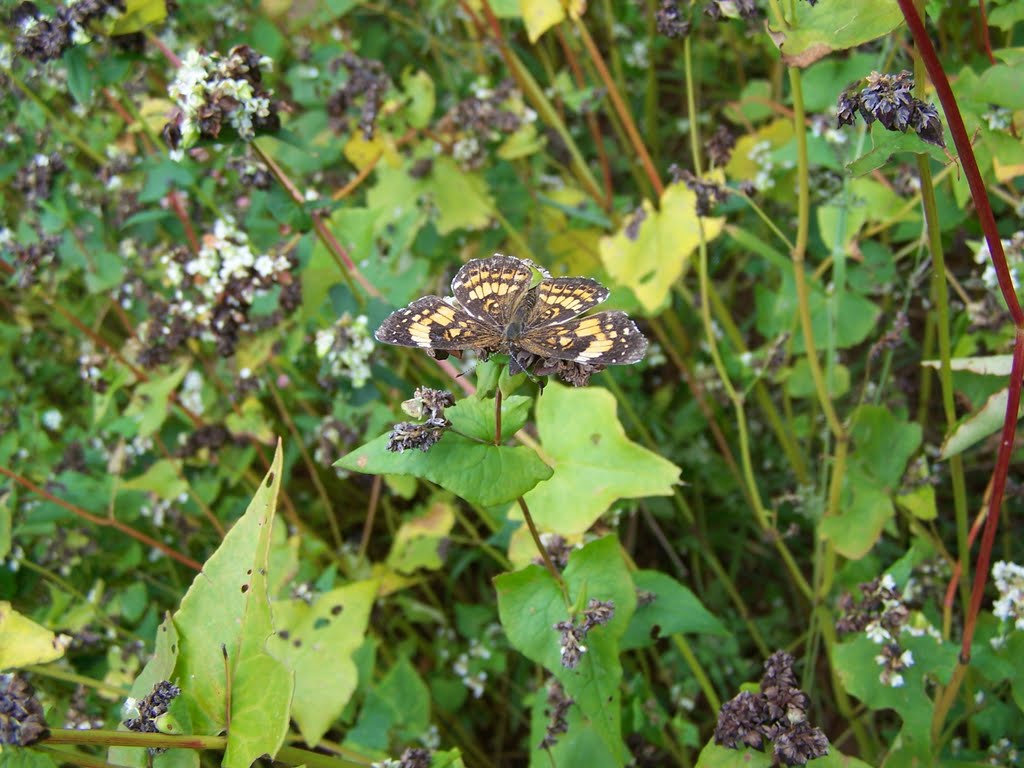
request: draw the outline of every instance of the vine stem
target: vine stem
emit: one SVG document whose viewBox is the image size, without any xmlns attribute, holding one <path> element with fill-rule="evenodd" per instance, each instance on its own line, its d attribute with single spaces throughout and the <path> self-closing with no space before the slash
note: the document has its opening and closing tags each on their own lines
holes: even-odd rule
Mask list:
<svg viewBox="0 0 1024 768">
<path fill-rule="evenodd" d="M 65 509 L 76 516 L 101 527 L 110 527 L 146 545 L 154 548 L 182 564 L 198 572 L 202 570 L 202 565 L 196 561 L 153 538 L 112 517 L 104 517 L 93 514 L 52 494 L 24 477 L 0 465 L 0 473 L 30 491 Z"/>
<path fill-rule="evenodd" d="M 517 502 L 522 512 L 527 525 L 536 547 L 540 553 L 546 567 L 556 581 L 561 591 L 566 604 L 567 608 L 571 608 L 571 602 L 567 588 L 561 574 L 555 566 L 551 559 L 549 554 L 542 542 L 537 528 L 524 498 L 521 496 L 517 498 Z"/>
<path fill-rule="evenodd" d="M 979 222 L 985 235 L 1001 291 L 1016 329 L 1006 409 L 992 480 L 992 491 L 989 499 L 988 514 L 976 565 L 969 606 L 966 613 L 960 657 L 961 664 L 969 664 L 974 633 L 983 595 L 1007 479 L 1009 464 L 1014 443 L 1024 369 L 1024 315 L 1012 282 L 988 195 L 954 94 L 913 0 L 897 0 L 939 99 L 972 196 Z"/>
</svg>

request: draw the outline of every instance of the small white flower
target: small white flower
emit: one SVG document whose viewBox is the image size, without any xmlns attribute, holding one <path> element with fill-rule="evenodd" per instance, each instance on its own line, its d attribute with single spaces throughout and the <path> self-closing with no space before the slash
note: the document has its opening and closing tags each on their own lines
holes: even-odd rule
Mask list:
<svg viewBox="0 0 1024 768">
<path fill-rule="evenodd" d="M 51 408 L 44 412 L 41 417 L 42 424 L 48 431 L 56 431 L 60 429 L 62 423 L 63 417 L 60 411 L 54 408 Z"/>
</svg>

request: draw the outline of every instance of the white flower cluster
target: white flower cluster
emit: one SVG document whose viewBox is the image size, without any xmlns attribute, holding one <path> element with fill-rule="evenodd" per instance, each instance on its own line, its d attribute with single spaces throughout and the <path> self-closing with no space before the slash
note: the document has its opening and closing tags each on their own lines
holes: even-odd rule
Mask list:
<svg viewBox="0 0 1024 768">
<path fill-rule="evenodd" d="M 992 566 L 992 576 L 999 595 L 993 606 L 993 612 L 994 616 L 1004 622 L 1012 622 L 1015 629 L 1020 630 L 1024 629 L 1024 567 L 1012 562 L 999 561 Z"/>
<path fill-rule="evenodd" d="M 770 141 L 765 140 L 754 144 L 748 154 L 748 158 L 757 165 L 759 169 L 752 180 L 755 187 L 758 191 L 765 191 L 775 187 L 775 180 L 772 176 L 774 165 L 771 156 L 773 149 Z"/>
<path fill-rule="evenodd" d="M 179 149 L 187 149 L 195 143 L 200 135 L 200 109 L 206 105 L 213 103 L 233 103 L 238 104 L 230 111 L 229 122 L 243 140 L 252 140 L 255 136 L 253 125 L 253 117 L 267 117 L 271 110 L 271 103 L 266 94 L 257 94 L 249 80 L 233 76 L 237 73 L 237 62 L 231 58 L 225 59 L 216 53 L 204 54 L 192 49 L 185 57 L 174 79 L 169 86 L 169 94 L 184 114 L 180 126 L 181 135 Z M 272 66 L 272 60 L 264 55 L 259 60 L 259 66 L 269 70 Z"/>
<path fill-rule="evenodd" d="M 194 370 L 190 370 L 185 376 L 179 397 L 179 401 L 184 408 L 196 415 L 202 415 L 204 411 L 204 406 L 202 398 L 202 390 L 204 381 L 202 374 Z"/>
<path fill-rule="evenodd" d="M 1022 283 L 1024 267 L 1024 229 L 1016 232 L 1008 239 L 1001 240 L 1006 259 L 1009 272 L 1015 290 L 1019 290 Z M 974 257 L 975 263 L 984 267 L 981 279 L 986 288 L 993 292 L 998 292 L 999 288 L 997 275 L 987 240 L 983 240 L 978 246 Z"/>
<path fill-rule="evenodd" d="M 875 660 L 883 669 L 880 675 L 880 681 L 884 684 L 894 688 L 902 687 L 905 683 L 904 677 L 899 671 L 914 665 L 913 653 L 908 650 L 901 651 L 897 645 L 893 644 L 885 646 L 884 653 L 876 656 Z"/>
<path fill-rule="evenodd" d="M 199 253 L 191 257 L 182 264 L 167 253 L 161 258 L 167 280 L 176 288 L 175 299 L 182 310 L 192 319 L 205 324 L 209 320 L 213 307 L 232 280 L 246 280 L 256 275 L 265 283 L 274 274 L 287 271 L 291 265 L 284 255 L 255 254 L 250 245 L 248 235 L 238 228 L 233 218 L 227 216 L 216 221 L 212 232 L 204 235 Z M 197 289 L 203 300 L 195 304 L 185 297 L 181 288 L 188 283 Z M 252 303 L 258 290 L 252 281 L 244 286 L 241 298 L 248 304 Z"/>
<path fill-rule="evenodd" d="M 485 669 L 477 669 L 473 672 L 473 667 L 480 666 L 471 664 L 473 659 L 479 659 L 483 661 L 490 660 L 492 653 L 487 644 L 474 638 L 470 640 L 468 650 L 460 654 L 453 663 L 452 668 L 461 681 L 471 692 L 474 698 L 481 698 L 484 692 L 488 674 Z M 493 635 L 493 624 L 490 630 Z"/>
<path fill-rule="evenodd" d="M 346 312 L 331 328 L 318 331 L 315 340 L 316 355 L 323 360 L 326 366 L 328 375 L 334 378 L 349 378 L 354 388 L 362 388 L 370 378 L 369 359 L 374 347 L 373 339 L 368 326 L 368 318 L 363 314 L 354 318 Z"/>
</svg>

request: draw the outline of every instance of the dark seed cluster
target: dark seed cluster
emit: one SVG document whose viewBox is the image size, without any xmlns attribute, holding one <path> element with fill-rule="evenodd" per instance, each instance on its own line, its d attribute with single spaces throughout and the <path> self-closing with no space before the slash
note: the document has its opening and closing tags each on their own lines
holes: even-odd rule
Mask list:
<svg viewBox="0 0 1024 768">
<path fill-rule="evenodd" d="M 547 707 L 544 712 L 548 717 L 548 723 L 545 730 L 545 736 L 537 747 L 547 750 L 554 746 L 558 742 L 558 737 L 568 731 L 567 712 L 575 702 L 571 697 L 567 696 L 563 687 L 559 681 L 553 678 L 548 682 Z"/>
<path fill-rule="evenodd" d="M 726 198 L 727 192 L 721 185 L 700 178 L 688 170 L 679 168 L 674 165 L 669 169 L 674 181 L 684 183 L 696 196 L 696 211 L 699 216 L 710 216 L 714 207 Z"/>
<path fill-rule="evenodd" d="M 767 742 L 773 742 L 773 758 L 776 765 L 803 765 L 811 760 L 828 754 L 828 740 L 823 732 L 807 722 L 808 697 L 798 686 L 793 668 L 794 658 L 789 654 L 778 650 L 765 663 L 765 671 L 758 693 L 744 691 L 723 705 L 720 711 L 714 734 L 715 743 L 734 749 L 746 747 L 762 750 Z"/>
<path fill-rule="evenodd" d="M 0 744 L 24 747 L 32 744 L 46 737 L 48 733 L 42 706 L 36 698 L 34 688 L 17 673 L 0 674 Z"/>
<path fill-rule="evenodd" d="M 712 0 L 705 8 L 705 14 L 714 20 L 742 18 L 748 20 L 757 19 L 759 12 L 754 0 Z"/>
<path fill-rule="evenodd" d="M 587 386 L 591 376 L 606 369 L 605 365 L 580 362 L 552 358 L 538 361 L 531 371 L 538 376 L 547 376 L 554 375 L 561 380 L 575 387 Z"/>
<path fill-rule="evenodd" d="M 942 124 L 936 108 L 932 105 L 913 97 L 914 80 L 910 71 L 903 71 L 895 75 L 888 75 L 874 72 L 866 78 L 866 84 L 861 88 L 859 83 L 846 89 L 840 96 L 838 102 L 838 127 L 854 124 L 858 112 L 869 126 L 876 120 L 888 130 L 905 132 L 912 129 L 924 142 L 941 147 L 945 146 Z"/>
<path fill-rule="evenodd" d="M 163 130 L 163 137 L 170 148 L 177 150 L 187 150 L 201 139 L 217 140 L 226 126 L 232 128 L 243 141 L 251 141 L 257 134 L 276 132 L 280 127 L 279 106 L 271 100 L 272 94 L 263 84 L 262 71 L 272 65 L 271 60 L 245 45 L 235 46 L 225 58 L 216 52 L 202 53 L 193 50 L 186 56 L 169 88 L 169 93 L 176 103 L 175 111 Z"/>
<path fill-rule="evenodd" d="M 92 24 L 109 15 L 116 16 L 124 12 L 126 6 L 124 0 L 79 0 L 65 5 L 58 5 L 52 15 L 46 15 L 32 2 L 21 2 L 13 12 L 12 21 L 17 30 L 13 49 L 17 55 L 38 62 L 50 61 L 58 58 L 68 49 L 77 44 L 90 41 Z"/>
<path fill-rule="evenodd" d="M 737 140 L 734 134 L 726 125 L 719 124 L 715 131 L 705 144 L 707 155 L 713 167 L 724 167 L 729 161 Z"/>
<path fill-rule="evenodd" d="M 154 685 L 153 690 L 145 697 L 137 703 L 138 716 L 123 721 L 123 725 L 131 731 L 146 733 L 159 733 L 156 721 L 160 716 L 166 714 L 171 703 L 181 692 L 179 687 L 167 681 L 160 681 Z M 152 749 L 150 753 L 155 754 L 166 750 L 160 749 Z"/>
<path fill-rule="evenodd" d="M 21 243 L 11 240 L 7 242 L 0 241 L 0 256 L 6 261 L 13 264 L 15 271 L 15 282 L 19 288 L 24 289 L 38 282 L 41 275 L 52 271 L 51 267 L 56 266 L 60 261 L 57 251 L 61 237 L 50 235 L 31 243 Z"/>
<path fill-rule="evenodd" d="M 403 403 L 403 410 L 416 418 L 428 417 L 423 422 L 400 422 L 394 426 L 389 436 L 386 450 L 401 453 L 408 449 L 417 448 L 425 452 L 439 441 L 445 432 L 451 427 L 451 423 L 444 415 L 444 409 L 455 404 L 454 398 L 449 391 L 420 387 L 414 392 L 414 397 Z"/>
<path fill-rule="evenodd" d="M 359 112 L 358 127 L 368 141 L 373 139 L 382 103 L 386 94 L 392 87 L 392 83 L 380 61 L 362 58 L 351 52 L 347 52 L 342 55 L 340 62 L 348 72 L 348 78 L 344 85 L 328 98 L 326 106 L 328 114 L 339 121 L 337 129 L 347 132 L 349 113 Z"/>
<path fill-rule="evenodd" d="M 838 605 L 840 616 L 836 623 L 836 630 L 841 636 L 864 631 L 877 626 L 892 636 L 898 635 L 908 619 L 909 611 L 903 602 L 901 591 L 889 577 L 877 578 L 859 585 L 861 600 L 857 603 L 851 594 L 844 594 L 839 600 Z"/>
<path fill-rule="evenodd" d="M 679 6 L 678 0 L 662 0 L 659 8 L 656 13 L 656 26 L 658 33 L 670 38 L 683 38 L 688 35 L 691 27 L 690 21 L 684 15 Z"/>
<path fill-rule="evenodd" d="M 614 601 L 603 601 L 592 598 L 588 603 L 587 607 L 578 619 L 558 622 L 552 627 L 560 632 L 561 636 L 560 642 L 561 660 L 562 666 L 569 669 L 574 669 L 579 663 L 583 655 L 587 650 L 585 643 L 587 635 L 592 628 L 610 622 L 614 616 Z"/>
<path fill-rule="evenodd" d="M 55 177 L 66 169 L 65 163 L 59 152 L 48 154 L 38 154 L 33 157 L 30 162 L 18 169 L 12 184 L 13 189 L 23 194 L 28 202 L 36 202 L 48 199 L 51 194 Z"/>
<path fill-rule="evenodd" d="M 511 81 L 504 81 L 492 89 L 480 84 L 475 85 L 473 95 L 461 101 L 449 110 L 437 125 L 437 132 L 442 141 L 442 148 L 452 156 L 464 169 L 471 170 L 481 167 L 488 158 L 487 150 L 489 146 L 519 129 L 524 123 L 535 119 L 535 115 L 525 107 L 520 93 Z"/>
</svg>

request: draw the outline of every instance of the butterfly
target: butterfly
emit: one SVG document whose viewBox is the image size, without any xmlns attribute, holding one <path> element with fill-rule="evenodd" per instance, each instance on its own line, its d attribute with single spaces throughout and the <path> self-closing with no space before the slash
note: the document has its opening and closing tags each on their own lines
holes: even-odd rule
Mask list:
<svg viewBox="0 0 1024 768">
<path fill-rule="evenodd" d="M 470 260 L 459 270 L 451 284 L 453 297 L 425 296 L 388 316 L 374 334 L 378 341 L 403 346 L 414 346 L 436 352 L 475 350 L 484 358 L 497 352 L 510 355 L 509 374 L 521 373 L 535 363 L 552 364 L 562 361 L 595 367 L 641 361 L 649 344 L 634 322 L 622 311 L 606 311 L 580 316 L 608 298 L 609 290 L 593 279 L 578 277 L 551 277 L 528 261 L 500 253 L 488 258 Z"/>
</svg>

